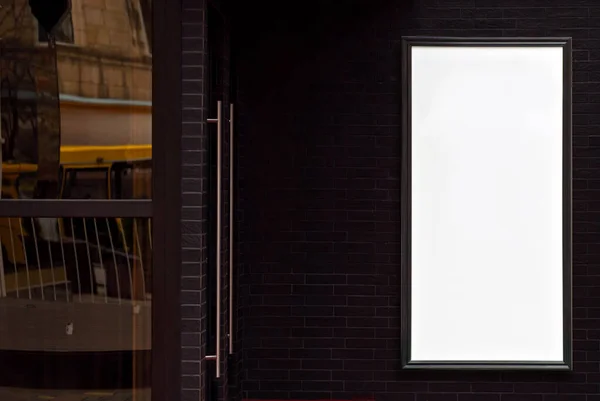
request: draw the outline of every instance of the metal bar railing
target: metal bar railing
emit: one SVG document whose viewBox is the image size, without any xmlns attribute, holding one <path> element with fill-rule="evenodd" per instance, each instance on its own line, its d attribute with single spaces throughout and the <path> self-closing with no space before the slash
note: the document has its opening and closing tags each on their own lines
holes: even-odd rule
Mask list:
<svg viewBox="0 0 600 401">
<path fill-rule="evenodd" d="M 12 224 L 12 220 L 11 218 L 7 218 L 9 230 L 10 245 L 11 247 L 13 265 L 14 269 L 15 285 L 17 298 L 19 298 L 19 289 L 20 285 L 19 281 L 17 265 L 16 258 L 16 250 L 14 242 Z"/>
<path fill-rule="evenodd" d="M 46 301 L 66 301 L 116 303 L 123 304 L 128 298 L 133 302 L 151 300 L 147 280 L 151 278 L 152 258 L 146 236 L 151 237 L 149 219 L 145 222 L 132 219 L 128 231 L 131 236 L 112 225 L 109 218 L 98 218 L 67 218 L 70 222 L 70 230 L 65 227 L 69 226 L 56 218 L 54 223 L 57 229 L 56 236 L 48 237 L 49 231 L 53 226 L 48 218 L 5 218 L 1 222 L 4 262 L 0 267 L 2 271 L 4 288 L 0 297 Z"/>
</svg>

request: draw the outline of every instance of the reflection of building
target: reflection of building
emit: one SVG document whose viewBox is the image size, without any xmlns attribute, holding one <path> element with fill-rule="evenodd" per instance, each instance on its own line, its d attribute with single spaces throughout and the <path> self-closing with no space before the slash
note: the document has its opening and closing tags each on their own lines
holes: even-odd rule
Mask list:
<svg viewBox="0 0 600 401">
<path fill-rule="evenodd" d="M 111 389 L 149 386 L 149 358 L 151 346 L 150 313 L 152 284 L 151 219 L 139 220 L 118 210 L 109 217 L 96 215 L 98 207 L 78 217 L 69 213 L 93 200 L 131 199 L 151 197 L 151 78 L 152 70 L 149 0 L 72 0 L 72 10 L 54 31 L 56 47 L 32 15 L 27 0 L 0 0 L 0 57 L 2 137 L 2 162 L 0 166 L 1 197 L 16 202 L 36 202 L 40 199 L 72 202 L 65 213 L 38 214 L 42 208 L 32 207 L 33 215 L 0 217 L 0 302 L 0 371 L 12 373 L 0 375 L 0 386 L 70 389 L 107 387 Z M 42 368 L 43 373 L 32 372 L 31 366 L 42 366 L 45 360 L 52 368 Z M 78 363 L 68 362 L 79 355 Z"/>
<path fill-rule="evenodd" d="M 73 29 L 64 29 L 72 35 L 57 35 L 58 39 L 69 40 L 70 44 L 59 41 L 57 53 L 62 120 L 62 144 L 109 145 L 151 142 L 151 78 L 152 62 L 149 41 L 149 12 L 146 8 L 149 2 L 144 0 L 73 0 L 71 15 L 62 24 L 71 25 Z"/>
<path fill-rule="evenodd" d="M 48 47 L 46 36 L 30 12 L 27 0 L 6 0 L 0 10 L 0 35 L 2 42 L 3 135 L 8 141 L 3 150 L 5 160 L 43 163 L 44 159 L 53 159 L 58 156 L 57 139 L 59 120 L 62 129 L 61 138 L 62 145 L 107 145 L 151 143 L 151 78 L 152 62 L 150 41 L 151 37 L 150 0 L 72 0 L 72 11 L 55 31 L 57 41 L 56 60 L 53 52 Z M 53 101 L 60 92 L 60 116 L 56 113 L 59 109 Z M 52 145 L 44 147 L 44 140 Z M 58 75 L 54 68 L 56 62 Z"/>
</svg>

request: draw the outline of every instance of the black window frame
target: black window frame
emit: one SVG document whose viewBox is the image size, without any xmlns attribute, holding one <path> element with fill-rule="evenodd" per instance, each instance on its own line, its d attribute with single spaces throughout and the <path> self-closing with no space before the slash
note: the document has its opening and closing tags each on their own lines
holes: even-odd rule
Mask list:
<svg viewBox="0 0 600 401">
<path fill-rule="evenodd" d="M 402 248 L 401 271 L 401 365 L 403 369 L 482 370 L 531 370 L 570 371 L 573 365 L 572 346 L 572 190 L 572 52 L 572 38 L 489 38 L 415 37 L 402 37 L 402 90 L 401 94 L 402 108 L 401 210 L 401 244 Z M 543 47 L 547 46 L 562 47 L 563 51 L 563 214 L 563 361 L 556 362 L 536 361 L 411 361 L 411 354 L 411 177 L 411 51 L 413 46 L 451 46 L 474 47 L 478 46 L 511 47 L 525 46 Z"/>
</svg>

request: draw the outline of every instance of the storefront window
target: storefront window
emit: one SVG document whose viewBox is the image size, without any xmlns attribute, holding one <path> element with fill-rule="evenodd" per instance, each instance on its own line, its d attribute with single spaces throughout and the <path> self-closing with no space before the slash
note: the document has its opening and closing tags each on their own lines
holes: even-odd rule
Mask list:
<svg viewBox="0 0 600 401">
<path fill-rule="evenodd" d="M 0 0 L 3 6 L 0 10 L 0 33 L 2 40 L 0 67 L 1 91 L 2 143 L 3 181 L 3 189 L 14 175 L 13 169 L 36 171 L 35 198 L 60 198 L 60 188 L 64 185 L 65 169 L 110 168 L 109 186 L 125 186 L 114 190 L 114 196 L 126 196 L 132 199 L 150 199 L 151 195 L 147 182 L 151 181 L 152 139 L 152 113 L 151 0 L 108 0 L 100 2 L 92 0 L 73 0 L 71 10 L 53 31 L 57 46 L 51 47 L 46 33 L 32 14 L 27 0 Z M 5 193 L 16 193 L 5 188 Z"/>
<path fill-rule="evenodd" d="M 0 0 L 0 103 L 2 150 L 0 177 L 2 200 L 18 204 L 37 202 L 36 209 L 25 215 L 11 213 L 9 205 L 0 208 L 0 370 L 0 400 L 10 401 L 39 399 L 100 400 L 151 400 L 151 388 L 152 216 L 119 212 L 119 200 L 140 201 L 152 199 L 152 0 L 72 0 L 70 10 L 49 35 L 32 12 L 28 0 Z M 48 212 L 40 200 L 69 203 L 64 213 Z M 100 202 L 98 208 L 82 213 L 79 208 L 93 201 Z"/>
</svg>

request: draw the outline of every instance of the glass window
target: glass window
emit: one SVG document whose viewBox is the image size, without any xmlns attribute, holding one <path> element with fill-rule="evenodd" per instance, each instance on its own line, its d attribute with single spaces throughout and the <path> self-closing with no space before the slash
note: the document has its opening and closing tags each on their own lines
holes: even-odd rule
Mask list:
<svg viewBox="0 0 600 401">
<path fill-rule="evenodd" d="M 152 181 L 152 60 L 151 51 L 152 29 L 152 0 L 104 0 L 73 0 L 71 10 L 54 32 L 57 43 L 55 49 L 48 46 L 46 33 L 37 23 L 26 0 L 3 0 L 0 10 L 0 35 L 2 39 L 0 65 L 0 104 L 2 144 L 2 181 L 9 181 L 15 166 L 25 166 L 34 172 L 34 198 L 58 198 L 62 184 L 62 170 L 73 167 L 82 168 L 116 167 L 145 163 L 144 180 Z M 151 198 L 150 192 L 137 198 L 137 192 L 123 190 L 121 199 Z"/>
<path fill-rule="evenodd" d="M 145 401 L 150 399 L 151 306 L 151 219 L 113 218 L 0 218 L 0 238 L 2 246 L 2 296 L 0 302 L 0 369 L 8 374 L 0 376 L 0 399 L 12 400 L 2 394 L 18 393 L 24 399 L 43 399 L 78 394 L 82 400 L 100 392 L 106 396 L 121 394 Z"/>
<path fill-rule="evenodd" d="M 14 204 L 37 205 L 27 216 L 9 217 L 5 205 L 0 211 L 0 400 L 67 399 L 130 399 L 150 401 L 151 384 L 152 220 L 150 216 L 132 218 L 132 214 L 84 212 L 45 213 L 41 199 L 54 199 L 59 204 L 97 206 L 89 201 L 105 200 L 113 210 L 120 210 L 116 200 L 152 199 L 152 0 L 72 0 L 71 11 L 55 31 L 56 47 L 49 46 L 47 35 L 38 25 L 26 0 L 0 0 L 0 108 L 2 144 L 0 178 L 1 196 Z"/>
<path fill-rule="evenodd" d="M 75 43 L 73 26 L 72 17 L 71 13 L 68 14 L 60 24 L 60 25 L 55 28 L 54 33 L 56 41 L 62 43 L 67 43 L 71 44 Z M 38 25 L 38 42 L 43 43 L 48 41 L 48 37 L 47 33 L 42 26 Z"/>
</svg>

